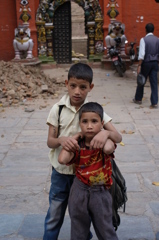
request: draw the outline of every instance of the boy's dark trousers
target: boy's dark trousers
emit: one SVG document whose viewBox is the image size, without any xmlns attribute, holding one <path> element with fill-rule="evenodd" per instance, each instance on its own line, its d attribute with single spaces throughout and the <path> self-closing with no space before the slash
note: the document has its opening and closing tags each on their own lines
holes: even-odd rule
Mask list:
<svg viewBox="0 0 159 240">
<path fill-rule="evenodd" d="M 51 177 L 51 185 L 49 195 L 49 203 L 50 205 L 45 219 L 43 240 L 57 240 L 59 235 L 60 230 L 63 223 L 64 218 L 66 210 L 68 203 L 68 199 L 70 192 L 71 187 L 74 179 L 74 175 L 68 175 L 59 173 L 54 169 L 53 169 Z M 87 240 L 90 239 L 88 236 Z"/>
<path fill-rule="evenodd" d="M 69 212 L 71 219 L 71 240 L 86 240 L 89 232 L 91 222 L 90 221 L 90 217 L 97 236 L 99 240 L 118 240 L 117 236 L 112 223 L 112 199 L 111 195 L 104 185 L 100 186 L 93 186 L 91 187 L 83 183 L 76 178 L 75 178 L 70 192 L 69 201 Z"/>
</svg>

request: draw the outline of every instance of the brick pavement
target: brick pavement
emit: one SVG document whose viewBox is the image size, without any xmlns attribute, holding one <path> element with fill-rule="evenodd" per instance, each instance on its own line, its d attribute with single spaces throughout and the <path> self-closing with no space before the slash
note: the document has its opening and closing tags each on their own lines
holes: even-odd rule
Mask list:
<svg viewBox="0 0 159 240">
<path fill-rule="evenodd" d="M 126 213 L 120 213 L 121 219 L 121 224 L 117 232 L 119 240 L 129 240 L 133 239 L 140 240 L 150 240 L 159 239 L 159 187 L 152 185 L 152 182 L 159 181 L 159 110 L 149 110 L 150 87 L 148 82 L 146 85 L 144 98 L 142 106 L 136 105 L 131 101 L 134 95 L 136 86 L 136 76 L 135 67 L 126 71 L 124 78 L 120 78 L 112 70 L 94 69 L 94 82 L 95 86 L 88 98 L 89 100 L 98 101 L 109 115 L 113 118 L 113 124 L 118 130 L 122 132 L 124 146 L 118 145 L 115 155 L 117 163 L 126 179 L 128 191 L 128 202 L 126 208 Z M 46 119 L 51 107 L 64 93 L 64 88 L 59 91 L 59 96 L 55 99 L 39 100 L 27 102 L 28 106 L 23 106 L 0 109 L 0 240 L 42 240 L 44 219 L 48 208 L 48 194 L 50 183 L 50 175 L 51 169 L 48 158 L 48 149 L 46 145 L 47 131 Z M 60 233 L 59 240 L 70 240 L 70 220 L 67 211 L 63 226 Z M 47 74 L 65 79 L 67 75 L 68 68 L 45 70 Z M 25 112 L 25 107 L 34 109 L 34 112 Z M 97 240 L 92 226 L 93 236 L 93 240 Z"/>
</svg>

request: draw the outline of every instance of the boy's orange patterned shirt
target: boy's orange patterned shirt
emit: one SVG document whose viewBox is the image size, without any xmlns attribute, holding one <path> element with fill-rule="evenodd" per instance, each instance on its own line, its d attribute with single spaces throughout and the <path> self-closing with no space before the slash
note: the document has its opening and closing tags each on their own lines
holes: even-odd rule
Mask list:
<svg viewBox="0 0 159 240">
<path fill-rule="evenodd" d="M 110 159 L 114 156 L 105 154 L 102 149 L 94 149 L 90 150 L 89 148 L 85 146 L 85 144 L 83 140 L 82 139 L 79 143 L 80 147 L 80 150 L 75 152 L 75 156 L 74 157 L 68 165 L 75 163 L 75 169 L 76 177 L 84 183 L 91 186 L 96 185 L 105 185 L 106 188 L 110 188 L 113 182 L 111 177 L 112 173 L 112 168 L 110 160 Z"/>
</svg>

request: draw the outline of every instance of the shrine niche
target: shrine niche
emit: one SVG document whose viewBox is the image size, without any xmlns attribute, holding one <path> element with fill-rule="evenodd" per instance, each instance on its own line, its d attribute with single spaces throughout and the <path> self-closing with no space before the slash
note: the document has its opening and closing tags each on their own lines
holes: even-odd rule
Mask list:
<svg viewBox="0 0 159 240">
<path fill-rule="evenodd" d="M 107 48 L 107 53 L 109 57 L 109 52 L 110 48 L 116 45 L 116 42 L 113 40 L 117 37 L 119 37 L 121 40 L 121 42 L 119 46 L 120 54 L 122 55 L 126 55 L 125 52 L 125 45 L 126 37 L 124 33 L 125 29 L 125 25 L 118 21 L 113 21 L 113 22 L 109 24 L 108 33 L 108 34 L 105 39 L 106 44 Z"/>
<path fill-rule="evenodd" d="M 39 6 L 36 13 L 37 39 L 38 37 L 38 54 L 39 58 L 48 61 L 55 61 L 58 63 L 69 63 L 72 61 L 72 57 L 71 28 L 71 1 L 63 0 L 40 0 Z M 77 3 L 84 11 L 85 23 L 85 32 L 88 36 L 87 53 L 87 59 L 93 59 L 103 51 L 103 18 L 101 8 L 99 4 L 98 0 L 74 0 L 73 2 Z"/>
<path fill-rule="evenodd" d="M 31 19 L 31 15 L 29 13 L 31 10 L 29 6 L 27 5 L 29 4 L 28 1 L 21 0 L 20 5 L 20 9 L 19 11 L 21 12 L 20 17 L 21 22 L 15 30 L 15 37 L 13 41 L 13 45 L 15 53 L 15 57 L 14 60 L 22 60 L 20 59 L 32 60 L 33 58 L 32 52 L 33 48 L 33 40 L 31 39 L 31 35 L 29 27 L 29 22 L 27 22 Z"/>
<path fill-rule="evenodd" d="M 25 59 L 32 59 L 33 57 L 32 53 L 33 45 L 33 41 L 30 37 L 30 30 L 27 26 L 23 25 L 19 25 L 18 28 L 15 29 L 15 39 L 13 41 L 13 45 L 15 52 L 15 60 Z"/>
<path fill-rule="evenodd" d="M 111 8 L 107 11 L 107 14 L 110 18 L 110 23 L 108 29 L 108 34 L 105 38 L 105 41 L 107 49 L 107 56 L 105 57 L 109 58 L 109 52 L 110 48 L 116 46 L 116 43 L 114 39 L 117 37 L 121 39 L 121 43 L 119 45 L 120 54 L 123 56 L 126 56 L 125 51 L 125 42 L 127 38 L 126 39 L 125 32 L 125 24 L 122 23 L 116 20 L 116 18 L 119 14 L 117 8 L 119 8 L 119 6 L 116 0 L 109 0 L 107 7 Z"/>
</svg>

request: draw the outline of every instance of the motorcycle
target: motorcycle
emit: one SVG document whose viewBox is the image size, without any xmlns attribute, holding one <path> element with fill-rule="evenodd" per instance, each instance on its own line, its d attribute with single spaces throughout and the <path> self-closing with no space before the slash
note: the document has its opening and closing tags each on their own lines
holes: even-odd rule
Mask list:
<svg viewBox="0 0 159 240">
<path fill-rule="evenodd" d="M 120 52 L 119 49 L 118 49 L 121 42 L 121 38 L 120 37 L 115 37 L 117 38 L 114 38 L 115 43 L 116 41 L 116 45 L 111 47 L 109 51 L 109 56 L 110 54 L 111 59 L 116 70 L 119 74 L 120 77 L 123 77 L 124 75 L 125 70 L 126 72 L 126 66 L 125 61 L 123 61 L 120 55 L 119 56 Z"/>
</svg>

